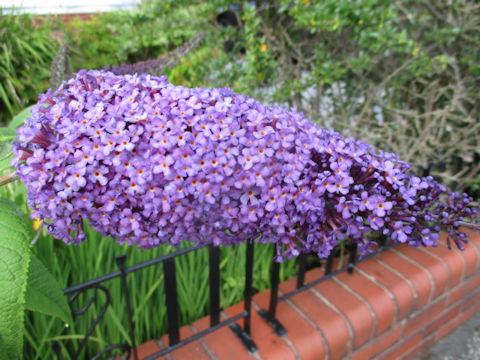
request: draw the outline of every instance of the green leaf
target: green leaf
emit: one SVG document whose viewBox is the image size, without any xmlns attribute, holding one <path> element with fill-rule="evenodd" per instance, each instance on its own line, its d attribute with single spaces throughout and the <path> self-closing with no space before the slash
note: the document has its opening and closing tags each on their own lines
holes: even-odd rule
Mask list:
<svg viewBox="0 0 480 360">
<path fill-rule="evenodd" d="M 13 113 L 14 109 L 12 104 L 11 103 L 8 95 L 6 91 L 5 90 L 4 86 L 1 82 L 0 84 L 0 99 L 3 100 L 4 104 L 6 105 L 9 112 L 12 113 Z"/>
<path fill-rule="evenodd" d="M 6 127 L 0 127 L 0 142 L 4 142 L 12 140 L 17 136 L 16 131 L 10 128 Z"/>
<path fill-rule="evenodd" d="M 28 225 L 25 216 L 19 208 L 11 201 L 0 197 L 0 314 L 0 359 L 16 359 L 20 358 L 23 348 L 24 316 L 24 309 L 25 295 L 31 251 L 28 241 L 30 234 Z"/>
<path fill-rule="evenodd" d="M 26 119 L 32 115 L 31 113 L 31 109 L 36 106 L 36 104 L 28 107 L 23 110 L 11 119 L 13 120 L 9 123 L 8 128 L 13 129 L 15 129 L 21 125 L 23 125 Z"/>
<path fill-rule="evenodd" d="M 54 277 L 50 273 L 43 263 L 33 254 L 32 254 L 25 298 L 25 309 L 32 311 L 37 311 L 49 315 L 57 317 L 67 323 L 71 320 L 69 307 L 66 298 L 63 294 L 62 289 Z"/>
<path fill-rule="evenodd" d="M 13 156 L 13 154 L 11 150 L 11 142 L 0 142 L 0 173 L 10 167 L 10 162 Z"/>
</svg>

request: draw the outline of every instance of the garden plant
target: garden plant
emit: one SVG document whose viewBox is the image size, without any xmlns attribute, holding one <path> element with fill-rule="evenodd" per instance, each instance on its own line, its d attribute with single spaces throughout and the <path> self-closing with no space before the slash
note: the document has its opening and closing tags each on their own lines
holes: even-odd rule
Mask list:
<svg viewBox="0 0 480 360">
<path fill-rule="evenodd" d="M 448 231 L 449 237 L 461 249 L 464 235 L 457 231 L 459 224 L 477 212 L 467 206 L 473 200 L 466 194 L 449 193 L 431 177 L 421 178 L 406 173 L 409 167 L 393 154 L 374 151 L 369 145 L 316 126 L 299 113 L 262 105 L 251 98 L 235 94 L 228 89 L 187 88 L 170 84 L 165 79 L 146 75 L 117 75 L 104 71 L 81 71 L 58 89 L 40 96 L 38 106 L 32 109 L 32 115 L 18 131 L 18 140 L 13 145 L 15 172 L 27 186 L 28 203 L 33 210 L 32 216 L 44 222 L 53 237 L 77 244 L 86 239 L 83 229 L 85 220 L 103 235 L 148 249 L 166 243 L 177 247 L 184 238 L 200 244 L 228 245 L 261 235 L 260 241 L 277 242 L 278 255 L 296 256 L 301 251 L 315 252 L 324 259 L 345 235 L 359 243 L 362 254 L 373 245 L 363 235 L 374 229 L 400 242 L 429 246 L 435 245 L 441 227 Z"/>
</svg>

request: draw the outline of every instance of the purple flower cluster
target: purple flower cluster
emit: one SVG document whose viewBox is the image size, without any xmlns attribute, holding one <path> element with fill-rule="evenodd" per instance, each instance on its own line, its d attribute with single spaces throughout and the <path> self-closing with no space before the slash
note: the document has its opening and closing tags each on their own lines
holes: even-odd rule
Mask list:
<svg viewBox="0 0 480 360">
<path fill-rule="evenodd" d="M 265 106 L 253 99 L 225 89 L 186 88 L 169 84 L 166 79 L 146 75 L 117 75 L 104 71 L 81 71 L 59 90 L 41 95 L 38 105 L 19 133 L 14 149 L 17 174 L 27 186 L 29 204 L 33 210 L 32 216 L 45 220 L 51 235 L 68 243 L 78 243 L 85 239 L 83 225 L 86 221 L 98 231 L 124 242 L 150 248 L 166 243 L 177 246 L 182 239 L 200 244 L 232 244 L 259 237 L 260 241 L 276 243 L 280 261 L 283 255 L 296 256 L 302 251 L 313 251 L 323 258 L 346 236 L 357 242 L 363 254 L 373 247 L 366 234 L 375 230 L 402 244 L 436 246 L 439 230 L 447 230 L 452 240 L 460 247 L 466 236 L 457 230 L 460 222 L 477 214 L 479 210 L 468 206 L 471 200 L 468 196 L 448 192 L 431 178 L 421 178 L 407 174 L 409 165 L 398 160 L 394 154 L 376 152 L 367 144 L 318 127 L 294 110 Z"/>
</svg>

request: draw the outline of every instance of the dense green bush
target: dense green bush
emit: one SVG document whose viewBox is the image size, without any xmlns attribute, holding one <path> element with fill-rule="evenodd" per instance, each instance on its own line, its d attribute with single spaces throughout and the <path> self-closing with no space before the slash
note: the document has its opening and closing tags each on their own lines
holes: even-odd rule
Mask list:
<svg viewBox="0 0 480 360">
<path fill-rule="evenodd" d="M 23 107 L 36 101 L 39 93 L 46 91 L 49 86 L 50 69 L 50 63 L 55 55 L 59 44 L 52 35 L 55 28 L 55 22 L 46 21 L 42 24 L 35 24 L 32 15 L 19 15 L 3 14 L 0 7 L 0 124 L 4 124 Z"/>
</svg>

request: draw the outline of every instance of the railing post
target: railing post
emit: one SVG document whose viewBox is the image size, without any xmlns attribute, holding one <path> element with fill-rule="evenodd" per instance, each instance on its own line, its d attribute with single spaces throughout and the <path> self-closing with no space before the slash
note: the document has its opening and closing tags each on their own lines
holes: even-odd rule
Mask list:
<svg viewBox="0 0 480 360">
<path fill-rule="evenodd" d="M 297 277 L 297 283 L 296 288 L 298 289 L 304 286 L 305 282 L 305 277 L 307 261 L 307 254 L 305 253 L 301 253 L 298 257 L 299 267 L 299 271 Z"/>
<path fill-rule="evenodd" d="M 349 274 L 353 274 L 355 262 L 356 262 L 357 248 L 357 243 L 353 242 L 350 251 L 349 262 L 347 271 Z"/>
<path fill-rule="evenodd" d="M 177 293 L 176 282 L 176 278 L 175 257 L 166 259 L 163 263 L 164 271 L 164 285 L 166 296 L 167 316 L 168 330 L 169 342 L 169 346 L 177 344 L 180 340 L 179 332 L 178 311 Z"/>
<path fill-rule="evenodd" d="M 269 322 L 273 321 L 275 319 L 276 311 L 278 300 L 279 275 L 280 266 L 279 262 L 273 260 L 271 272 L 271 293 L 269 305 L 269 309 L 267 318 Z"/>
<path fill-rule="evenodd" d="M 220 282 L 219 265 L 220 249 L 212 244 L 209 244 L 209 261 L 210 295 L 210 328 L 218 324 L 219 324 L 220 316 Z"/>
<path fill-rule="evenodd" d="M 277 335 L 282 336 L 286 335 L 287 331 L 279 321 L 275 318 L 276 314 L 276 310 L 278 302 L 279 277 L 280 263 L 275 260 L 276 250 L 276 246 L 277 245 L 273 244 L 273 259 L 271 273 L 271 285 L 269 306 L 268 313 L 266 310 L 262 309 L 259 310 L 259 315 L 272 327 L 274 331 Z"/>
<path fill-rule="evenodd" d="M 230 326 L 231 329 L 237 336 L 242 342 L 249 352 L 252 353 L 256 352 L 258 349 L 253 341 L 250 336 L 251 324 L 251 313 L 252 291 L 253 264 L 254 254 L 254 248 L 253 239 L 248 239 L 246 243 L 246 253 L 245 276 L 244 305 L 244 325 L 243 330 L 238 324 L 234 324 Z"/>
<path fill-rule="evenodd" d="M 122 254 L 124 255 L 116 256 L 115 260 L 119 269 L 121 273 L 121 279 L 123 296 L 126 301 L 126 308 L 129 325 L 130 336 L 131 340 L 134 357 L 135 360 L 138 360 L 138 356 L 135 339 L 135 333 L 134 331 L 135 327 L 133 318 L 133 314 L 130 300 L 130 296 L 127 283 L 126 276 L 127 275 L 125 266 L 126 258 L 126 254 Z"/>
<path fill-rule="evenodd" d="M 335 252 L 336 251 L 332 250 L 329 255 L 327 259 L 326 267 L 325 271 L 325 275 L 329 275 L 332 271 L 333 265 L 333 261 L 335 257 Z"/>
<path fill-rule="evenodd" d="M 246 246 L 246 260 L 245 279 L 244 302 L 244 309 L 247 315 L 244 319 L 244 331 L 250 336 L 251 318 L 251 313 L 252 291 L 253 269 L 254 249 L 253 240 L 249 239 Z"/>
<path fill-rule="evenodd" d="M 379 241 L 379 250 L 383 249 L 387 244 L 388 240 L 387 236 L 383 235 L 382 235 Z"/>
</svg>

